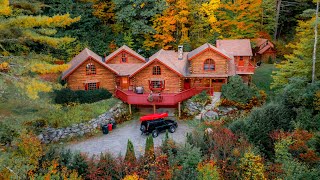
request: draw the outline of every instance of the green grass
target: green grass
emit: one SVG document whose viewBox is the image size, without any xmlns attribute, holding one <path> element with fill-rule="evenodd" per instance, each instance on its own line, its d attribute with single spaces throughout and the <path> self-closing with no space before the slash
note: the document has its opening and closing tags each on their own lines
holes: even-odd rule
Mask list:
<svg viewBox="0 0 320 180">
<path fill-rule="evenodd" d="M 254 75 L 253 76 L 252 82 L 256 85 L 258 89 L 263 90 L 269 95 L 272 94 L 272 89 L 271 91 L 270 86 L 273 80 L 271 74 L 272 76 L 272 71 L 275 71 L 276 69 L 274 65 L 275 64 L 263 64 L 258 68 L 257 68 Z"/>
<path fill-rule="evenodd" d="M 14 129 L 21 132 L 21 129 L 28 127 L 33 123 L 40 120 L 46 122 L 46 124 L 52 127 L 64 127 L 72 125 L 72 124 L 90 121 L 92 119 L 107 111 L 116 104 L 120 100 L 112 98 L 89 104 L 80 104 L 78 105 L 65 107 L 60 105 L 53 104 L 49 98 L 43 98 L 31 101 L 30 99 L 19 97 L 21 98 L 13 98 L 8 101 L 4 103 L 0 103 L 0 120 Z"/>
</svg>

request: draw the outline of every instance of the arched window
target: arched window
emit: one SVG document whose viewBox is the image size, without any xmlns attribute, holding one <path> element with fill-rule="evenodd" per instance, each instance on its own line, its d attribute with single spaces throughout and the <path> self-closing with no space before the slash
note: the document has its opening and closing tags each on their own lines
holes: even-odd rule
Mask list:
<svg viewBox="0 0 320 180">
<path fill-rule="evenodd" d="M 215 69 L 215 63 L 213 59 L 206 59 L 204 63 L 204 70 L 209 71 L 214 71 Z"/>
<path fill-rule="evenodd" d="M 161 70 L 160 66 L 154 66 L 153 69 L 153 75 L 161 75 Z"/>
<path fill-rule="evenodd" d="M 86 74 L 89 75 L 96 74 L 96 68 L 94 64 L 92 63 L 88 63 L 86 66 Z"/>
</svg>

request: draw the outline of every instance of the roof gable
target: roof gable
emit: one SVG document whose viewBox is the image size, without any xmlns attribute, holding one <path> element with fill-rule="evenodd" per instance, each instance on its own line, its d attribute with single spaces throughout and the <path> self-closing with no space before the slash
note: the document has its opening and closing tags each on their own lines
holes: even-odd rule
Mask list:
<svg viewBox="0 0 320 180">
<path fill-rule="evenodd" d="M 215 47 L 212 45 L 208 43 L 206 43 L 201 46 L 195 49 L 189 53 L 187 57 L 188 57 L 188 60 L 191 60 L 203 53 L 209 50 L 211 50 L 217 53 L 223 57 L 229 60 L 232 58 L 224 51 Z"/>
<path fill-rule="evenodd" d="M 184 55 L 184 60 L 178 60 L 178 53 L 173 51 L 167 51 L 162 49 L 150 57 L 150 60 L 141 67 L 130 76 L 131 77 L 135 75 L 142 70 L 147 67 L 151 64 L 155 62 L 159 62 L 160 63 L 169 69 L 174 72 L 181 77 L 185 75 L 184 66 L 185 61 L 186 63 L 186 52 Z M 172 61 L 176 60 L 176 63 L 172 62 Z"/>
<path fill-rule="evenodd" d="M 218 49 L 223 50 L 227 52 L 231 55 L 236 56 L 253 56 L 250 40 L 248 39 L 235 39 L 233 40 L 217 40 L 216 43 Z"/>
<path fill-rule="evenodd" d="M 127 46 L 125 45 L 123 45 L 123 46 L 119 48 L 115 51 L 109 55 L 105 58 L 105 63 L 107 63 L 111 60 L 116 56 L 124 51 L 135 57 L 142 62 L 146 63 L 144 62 L 146 62 L 144 57 L 139 54 Z"/>
<path fill-rule="evenodd" d="M 98 55 L 96 54 L 92 51 L 87 48 L 86 48 L 82 51 L 69 62 L 70 66 L 67 70 L 62 73 L 62 80 L 66 78 L 82 65 L 85 62 L 90 58 L 95 61 L 102 65 L 104 67 L 114 72 L 114 73 L 118 73 L 116 71 L 109 67 L 104 63 L 102 62 L 102 58 Z"/>
</svg>

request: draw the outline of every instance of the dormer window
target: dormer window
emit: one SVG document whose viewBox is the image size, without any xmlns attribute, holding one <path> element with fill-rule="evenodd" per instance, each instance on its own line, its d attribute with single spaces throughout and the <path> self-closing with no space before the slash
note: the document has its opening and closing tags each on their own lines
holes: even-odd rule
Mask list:
<svg viewBox="0 0 320 180">
<path fill-rule="evenodd" d="M 152 74 L 155 75 L 161 75 L 161 70 L 160 66 L 155 66 L 154 65 Z"/>
<path fill-rule="evenodd" d="M 214 71 L 215 69 L 215 63 L 213 59 L 206 59 L 204 63 L 203 69 L 206 71 Z"/>
<path fill-rule="evenodd" d="M 86 66 L 86 75 L 89 75 L 96 74 L 96 68 L 94 64 L 92 63 L 88 63 Z"/>
<path fill-rule="evenodd" d="M 127 63 L 128 62 L 127 59 L 127 54 L 126 53 L 122 53 L 121 59 L 121 63 Z"/>
</svg>

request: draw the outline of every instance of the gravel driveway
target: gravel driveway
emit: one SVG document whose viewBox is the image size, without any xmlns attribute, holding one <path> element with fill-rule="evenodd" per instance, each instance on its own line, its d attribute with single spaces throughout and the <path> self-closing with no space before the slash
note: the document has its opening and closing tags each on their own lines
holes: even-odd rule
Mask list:
<svg viewBox="0 0 320 180">
<path fill-rule="evenodd" d="M 116 156 L 120 154 L 125 156 L 127 143 L 128 139 L 131 140 L 134 146 L 136 155 L 139 156 L 144 153 L 145 144 L 147 136 L 141 134 L 140 129 L 139 131 L 140 126 L 140 122 L 137 120 L 133 120 L 126 123 L 113 130 L 113 131 L 106 135 L 103 135 L 82 141 L 69 144 L 67 148 L 73 151 L 79 151 L 83 153 L 87 153 L 90 156 L 95 155 L 99 156 L 101 152 L 108 152 L 108 151 L 112 154 Z M 178 121 L 178 127 L 175 133 L 169 133 L 169 135 L 175 142 L 180 143 L 184 143 L 186 139 L 186 132 L 192 132 L 192 128 L 183 121 Z M 159 134 L 158 138 L 154 138 L 154 143 L 155 147 L 159 146 L 164 138 L 165 132 Z"/>
</svg>

